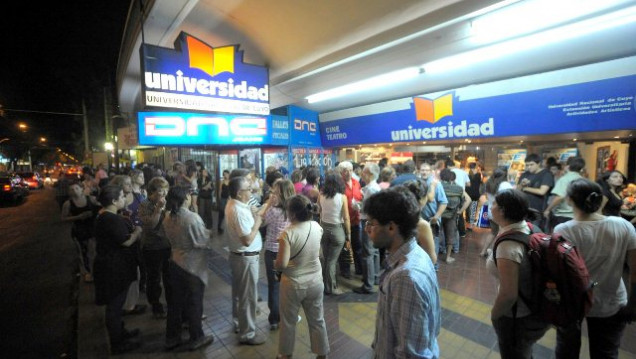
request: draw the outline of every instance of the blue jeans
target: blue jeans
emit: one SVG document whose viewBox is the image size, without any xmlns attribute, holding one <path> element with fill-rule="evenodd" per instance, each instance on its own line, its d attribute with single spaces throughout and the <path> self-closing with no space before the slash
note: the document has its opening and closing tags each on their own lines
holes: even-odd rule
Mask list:
<svg viewBox="0 0 636 359">
<path fill-rule="evenodd" d="M 378 277 L 380 270 L 380 261 L 379 250 L 373 246 L 372 242 L 365 231 L 362 231 L 361 235 L 362 255 L 362 266 L 363 274 L 362 276 L 363 288 L 372 292 L 374 284 L 378 281 Z M 362 226 L 364 227 L 366 220 L 362 220 Z"/>
<path fill-rule="evenodd" d="M 586 318 L 588 330 L 589 348 L 590 359 L 613 359 L 619 357 L 619 350 L 621 338 L 626 325 L 625 321 L 617 314 L 606 318 L 590 317 Z M 557 328 L 557 343 L 555 353 L 557 359 L 578 359 L 581 345 L 581 330 L 579 326 L 574 325 L 567 328 Z"/>
<path fill-rule="evenodd" d="M 277 324 L 280 322 L 279 305 L 279 293 L 280 283 L 275 279 L 274 270 L 274 262 L 277 256 L 277 253 L 272 251 L 266 250 L 265 253 L 265 263 L 268 286 L 268 307 L 270 311 L 268 318 L 269 324 Z"/>
<path fill-rule="evenodd" d="M 441 221 L 442 222 L 444 238 L 442 242 L 443 245 L 441 250 L 444 254 L 446 251 L 446 247 L 452 245 L 452 249 L 454 253 L 459 253 L 459 234 L 457 224 L 458 217 L 456 214 L 450 218 L 442 218 Z"/>
<path fill-rule="evenodd" d="M 166 330 L 166 340 L 181 340 L 182 323 L 186 320 L 189 326 L 190 341 L 196 340 L 204 335 L 201 320 L 203 312 L 203 298 L 205 286 L 201 279 L 185 271 L 175 263 L 170 260 L 169 264 L 171 287 L 171 299 L 168 303 L 168 308 Z"/>
</svg>

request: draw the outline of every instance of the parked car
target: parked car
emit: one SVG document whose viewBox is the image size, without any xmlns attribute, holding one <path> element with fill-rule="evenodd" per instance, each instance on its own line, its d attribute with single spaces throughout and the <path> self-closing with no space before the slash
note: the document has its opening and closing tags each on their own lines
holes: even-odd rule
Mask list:
<svg viewBox="0 0 636 359">
<path fill-rule="evenodd" d="M 19 189 L 23 190 L 22 191 L 23 196 L 28 196 L 30 192 L 30 188 L 28 183 L 27 182 L 23 177 L 16 173 L 14 173 L 9 176 L 14 185 Z"/>
<path fill-rule="evenodd" d="M 38 172 L 19 172 L 18 174 L 27 184 L 29 188 L 34 189 L 39 189 L 43 187 L 44 185 L 44 181 L 43 179 Z"/>
<path fill-rule="evenodd" d="M 16 183 L 13 177 L 0 177 L 0 203 L 11 203 L 15 204 L 23 200 L 25 196 L 25 192 L 21 185 Z"/>
</svg>

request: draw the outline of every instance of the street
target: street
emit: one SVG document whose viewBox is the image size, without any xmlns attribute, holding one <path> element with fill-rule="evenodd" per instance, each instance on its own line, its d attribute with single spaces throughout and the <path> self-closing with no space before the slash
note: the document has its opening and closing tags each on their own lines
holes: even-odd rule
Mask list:
<svg viewBox="0 0 636 359">
<path fill-rule="evenodd" d="M 76 248 L 70 238 L 70 224 L 61 223 L 59 207 L 54 199 L 54 192 L 52 188 L 46 187 L 40 190 L 33 190 L 23 203 L 16 206 L 1 206 L 0 211 L 0 339 L 0 356 L 6 358 L 76 358 L 76 330 L 78 273 L 78 262 Z"/>
</svg>

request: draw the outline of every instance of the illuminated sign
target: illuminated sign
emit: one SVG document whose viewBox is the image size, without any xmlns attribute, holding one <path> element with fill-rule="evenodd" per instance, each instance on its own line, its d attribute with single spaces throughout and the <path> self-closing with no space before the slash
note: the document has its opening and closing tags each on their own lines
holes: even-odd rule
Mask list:
<svg viewBox="0 0 636 359">
<path fill-rule="evenodd" d="M 139 143 L 143 145 L 225 145 L 246 144 L 285 145 L 289 144 L 289 131 L 286 118 L 279 116 L 223 115 L 209 114 L 165 112 L 138 112 L 139 130 Z"/>
<path fill-rule="evenodd" d="M 320 129 L 317 112 L 306 109 L 296 106 L 291 105 L 287 107 L 287 112 L 291 126 L 293 125 L 291 133 L 291 142 L 292 144 L 321 147 Z"/>
<path fill-rule="evenodd" d="M 243 63 L 243 52 L 238 50 L 239 45 L 234 45 L 214 48 L 190 35 L 182 32 L 174 43 L 174 49 L 165 48 L 151 45 L 143 45 L 141 50 L 142 66 L 144 74 L 143 88 L 144 92 L 143 98 L 146 106 L 216 112 L 269 115 L 269 100 L 268 70 L 266 67 Z"/>
<path fill-rule="evenodd" d="M 319 123 L 321 127 L 322 147 L 336 147 L 363 144 L 500 137 L 540 135 L 633 129 L 636 118 L 636 75 L 551 87 L 547 80 L 523 82 L 541 84 L 538 88 L 527 91 L 508 93 L 506 88 L 514 88 L 522 80 L 512 79 L 490 84 L 476 85 L 445 92 L 390 101 L 373 108 L 390 108 L 390 111 L 380 112 L 368 111 L 358 108 L 347 110 L 351 114 Z"/>
</svg>

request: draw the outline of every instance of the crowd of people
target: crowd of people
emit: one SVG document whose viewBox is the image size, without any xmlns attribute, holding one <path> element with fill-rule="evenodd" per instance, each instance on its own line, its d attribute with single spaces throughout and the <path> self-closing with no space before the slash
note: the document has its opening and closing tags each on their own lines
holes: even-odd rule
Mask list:
<svg viewBox="0 0 636 359">
<path fill-rule="evenodd" d="M 407 357 L 439 358 L 440 350 L 437 341 L 441 324 L 441 304 L 437 279 L 438 257 L 450 264 L 455 263 L 461 240 L 474 225 L 480 206 L 486 205 L 492 234 L 483 247 L 487 268 L 501 283 L 491 314 L 502 358 L 531 358 L 533 344 L 549 329 L 517 295 L 521 287 L 529 284 L 528 265 L 523 245 L 505 241 L 494 254 L 491 246 L 501 234 L 512 231 L 529 235 L 532 227 L 547 233 L 559 232 L 580 249 L 593 279 L 602 282 L 587 320 L 592 358 L 616 358 L 623 329 L 636 312 L 636 221 L 634 187 L 625 186 L 626 178 L 617 170 L 605 175 L 595 184 L 581 175 L 586 163 L 581 157 L 570 157 L 563 173 L 556 176 L 538 155 L 527 155 L 525 171 L 511 184 L 505 168 L 497 168 L 488 176 L 477 162 L 464 171 L 451 158 L 433 163 L 408 161 L 398 165 L 367 163 L 364 167 L 346 160 L 329 169 L 307 167 L 293 171 L 288 178 L 271 166 L 261 180 L 252 169 L 225 170 L 217 192 L 214 178 L 201 164 L 191 160 L 175 163 L 168 174 L 153 165 L 140 166 L 124 175 L 110 175 L 99 165 L 95 174 L 87 167 L 81 180 L 59 179 L 57 193 L 63 220 L 73 222 L 72 237 L 77 242 L 84 280 L 95 284 L 96 304 L 106 306 L 106 325 L 113 353 L 123 353 L 139 347 L 139 330 L 126 330 L 121 316 L 146 312 L 147 305 L 140 303 L 140 291 L 145 292 L 154 318 L 166 318 L 166 350 L 185 345 L 192 351 L 213 343 L 214 338 L 202 332 L 203 296 L 208 278 L 207 261 L 215 232 L 226 235 L 231 276 L 233 325 L 241 345 L 261 345 L 268 339 L 256 329 L 260 257 L 265 261 L 269 329 L 280 331 L 279 358 L 291 358 L 294 352 L 295 332 L 302 308 L 309 328 L 312 352 L 324 359 L 330 350 L 323 310 L 324 296 L 337 296 L 346 292 L 341 279 L 359 275 L 363 284 L 351 290 L 359 295 L 378 294 L 378 305 L 373 349 L 378 358 Z M 581 327 L 559 328 L 556 352 L 558 358 L 578 358 Z M 180 335 L 184 323 L 190 332 L 187 343 Z M 218 218 L 214 232 L 213 205 L 217 204 Z M 166 305 L 161 302 L 163 291 Z"/>
</svg>

